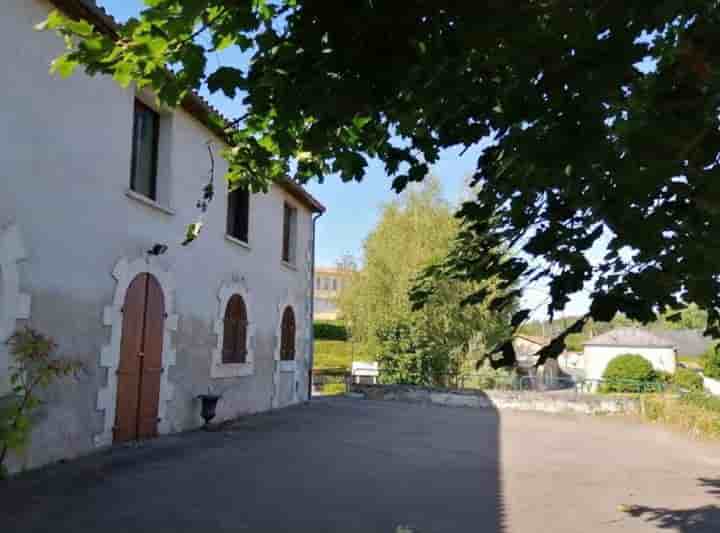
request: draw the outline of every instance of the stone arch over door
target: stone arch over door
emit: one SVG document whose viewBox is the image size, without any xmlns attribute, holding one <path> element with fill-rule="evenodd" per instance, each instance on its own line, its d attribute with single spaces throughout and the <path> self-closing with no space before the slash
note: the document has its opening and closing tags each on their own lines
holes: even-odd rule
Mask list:
<svg viewBox="0 0 720 533">
<path fill-rule="evenodd" d="M 157 432 L 161 434 L 170 432 L 172 428 L 167 416 L 167 405 L 173 396 L 173 386 L 168 380 L 169 368 L 176 362 L 176 353 L 172 343 L 172 332 L 177 329 L 178 318 L 174 311 L 174 280 L 172 273 L 162 268 L 157 259 L 150 257 L 131 260 L 124 258 L 117 262 L 112 275 L 117 281 L 112 304 L 104 309 L 103 323 L 111 328 L 110 341 L 103 349 L 100 356 L 100 366 L 107 369 L 107 378 L 106 385 L 98 390 L 97 409 L 104 412 L 103 431 L 94 437 L 96 446 L 110 445 L 113 441 L 113 428 L 116 418 L 118 383 L 118 370 L 121 358 L 121 346 L 123 327 L 123 307 L 131 284 L 139 274 L 151 274 L 156 280 L 164 302 L 164 321 L 161 327 L 162 339 L 160 376 Z"/>
<path fill-rule="evenodd" d="M 24 261 L 27 256 L 19 229 L 15 224 L 0 229 L 0 396 L 9 390 L 8 371 L 9 373 L 10 359 L 5 342 L 17 328 L 16 321 L 20 319 L 28 319 L 30 315 L 30 296 L 20 291 L 20 263 Z"/>
</svg>

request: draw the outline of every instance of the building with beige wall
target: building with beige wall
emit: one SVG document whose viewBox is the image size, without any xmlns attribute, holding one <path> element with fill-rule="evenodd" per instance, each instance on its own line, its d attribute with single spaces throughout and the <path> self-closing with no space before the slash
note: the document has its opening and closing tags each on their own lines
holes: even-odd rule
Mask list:
<svg viewBox="0 0 720 533">
<path fill-rule="evenodd" d="M 291 404 L 307 399 L 312 358 L 312 294 L 314 241 L 313 218 L 325 208 L 299 186 L 289 181 L 276 184 L 265 194 L 230 193 L 222 177 L 228 165 L 218 155 L 224 147 L 222 133 L 207 119 L 211 111 L 204 101 L 192 95 L 178 110 L 159 108 L 151 94 L 122 88 L 107 76 L 89 77 L 80 72 L 65 80 L 51 78 L 48 64 L 64 50 L 62 40 L 53 33 L 33 30 L 55 8 L 87 18 L 100 29 L 113 28 L 113 20 L 87 0 L 7 0 L 0 16 L 0 61 L 7 73 L 0 102 L 0 195 L 0 394 L 7 394 L 11 357 L 4 342 L 16 329 L 28 325 L 53 338 L 59 346 L 58 356 L 78 359 L 85 369 L 76 380 L 64 380 L 48 389 L 24 455 L 12 457 L 11 469 L 33 467 L 119 442 L 200 427 L 198 395 L 210 391 L 222 394 L 216 421 Z M 216 154 L 216 195 L 205 216 L 203 231 L 193 244 L 181 246 L 187 225 L 198 218 L 197 204 L 209 172 L 208 142 Z"/>
<path fill-rule="evenodd" d="M 314 316 L 315 320 L 337 320 L 340 316 L 338 305 L 338 299 L 343 288 L 347 286 L 350 281 L 353 271 L 348 269 L 335 267 L 316 267 L 315 272 L 314 303 Z"/>
</svg>

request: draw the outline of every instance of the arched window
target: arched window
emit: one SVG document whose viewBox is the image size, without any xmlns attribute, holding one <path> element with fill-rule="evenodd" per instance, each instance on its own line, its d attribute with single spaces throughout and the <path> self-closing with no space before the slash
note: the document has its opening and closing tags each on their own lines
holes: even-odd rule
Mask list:
<svg viewBox="0 0 720 533">
<path fill-rule="evenodd" d="M 248 327 L 246 306 L 241 296 L 235 293 L 230 299 L 226 307 L 224 319 L 224 329 L 222 359 L 222 363 L 245 363 L 247 356 L 247 331 Z"/>
<path fill-rule="evenodd" d="M 295 338 L 296 326 L 294 313 L 291 307 L 289 306 L 284 309 L 281 325 L 281 340 L 280 359 L 286 361 L 290 361 L 295 359 Z"/>
</svg>

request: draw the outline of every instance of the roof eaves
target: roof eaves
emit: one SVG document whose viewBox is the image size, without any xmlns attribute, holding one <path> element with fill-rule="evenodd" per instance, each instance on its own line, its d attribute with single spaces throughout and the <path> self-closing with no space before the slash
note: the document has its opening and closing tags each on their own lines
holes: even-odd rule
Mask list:
<svg viewBox="0 0 720 533">
<path fill-rule="evenodd" d="M 51 0 L 58 8 L 65 12 L 68 16 L 87 20 L 98 29 L 114 38 L 118 38 L 120 25 L 105 9 L 97 5 L 94 0 Z M 191 92 L 183 100 L 181 104 L 184 109 L 225 142 L 229 141 L 227 130 L 230 121 L 225 117 L 205 99 L 195 92 Z M 326 207 L 300 185 L 287 178 L 278 182 L 287 192 L 314 212 L 321 213 L 326 212 Z M 219 117 L 220 123 L 212 120 L 213 116 Z"/>
</svg>

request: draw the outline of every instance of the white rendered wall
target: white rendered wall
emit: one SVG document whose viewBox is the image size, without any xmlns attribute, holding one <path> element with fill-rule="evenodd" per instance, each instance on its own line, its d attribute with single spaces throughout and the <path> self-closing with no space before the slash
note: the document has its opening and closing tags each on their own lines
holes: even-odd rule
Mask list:
<svg viewBox="0 0 720 533">
<path fill-rule="evenodd" d="M 79 72 L 65 80 L 49 76 L 49 62 L 62 51 L 62 41 L 52 33 L 32 30 L 54 6 L 41 0 L 10 0 L 3 5 L 0 20 L 0 63 L 5 73 L 0 110 L 0 228 L 13 223 L 21 232 L 26 252 L 20 290 L 34 299 L 30 324 L 55 338 L 62 354 L 82 360 L 88 370 L 79 383 L 52 391 L 46 414 L 48 423 L 36 430 L 29 461 L 31 466 L 93 447 L 92 437 L 104 428 L 103 414 L 97 411 L 97 390 L 106 383 L 105 368 L 98 366 L 102 350 L 110 341 L 110 329 L 103 321 L 104 309 L 112 303 L 117 284 L 112 271 L 120 259 L 137 260 L 155 243 L 166 243 L 170 249 L 156 261 L 175 278 L 174 312 L 179 318 L 173 340 L 178 359 L 167 376 L 175 391 L 162 427 L 173 432 L 200 424 L 196 395 L 211 389 L 223 393 L 218 415 L 220 419 L 270 408 L 274 391 L 274 357 L 279 304 L 289 301 L 295 310 L 298 331 L 297 368 L 286 386 L 301 391 L 299 396 L 280 390 L 284 398 L 302 399 L 307 388 L 310 321 L 310 271 L 311 213 L 277 185 L 267 194 L 251 195 L 248 247 L 226 239 L 225 162 L 216 156 L 217 194 L 209 209 L 200 238 L 188 247 L 180 246 L 187 225 L 198 217 L 196 206 L 209 171 L 206 141 L 213 141 L 217 155 L 223 146 L 204 126 L 182 110 L 162 114 L 159 178 L 162 210 L 128 196 L 134 89 L 122 89 L 109 78 L 90 78 Z M 211 378 L 212 352 L 217 346 L 218 297 L 223 285 L 242 284 L 252 295 L 254 334 L 254 373 L 235 378 Z M 298 207 L 296 268 L 289 268 L 281 263 L 282 215 L 285 200 Z M 64 444 L 50 443 L 58 431 L 52 424 L 62 424 Z"/>
<path fill-rule="evenodd" d="M 674 373 L 676 368 L 676 358 L 674 349 L 670 348 L 631 347 L 615 346 L 595 346 L 587 345 L 584 349 L 583 357 L 585 365 L 585 377 L 588 379 L 602 379 L 604 371 L 611 360 L 620 355 L 627 354 L 637 354 L 642 356 L 650 362 L 655 370 Z"/>
</svg>

